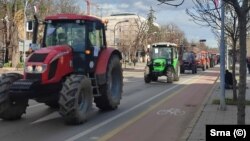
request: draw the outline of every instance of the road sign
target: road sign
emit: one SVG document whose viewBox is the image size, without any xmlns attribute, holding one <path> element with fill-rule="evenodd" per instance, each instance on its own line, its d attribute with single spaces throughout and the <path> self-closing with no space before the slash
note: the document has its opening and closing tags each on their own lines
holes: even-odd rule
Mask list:
<svg viewBox="0 0 250 141">
<path fill-rule="evenodd" d="M 19 42 L 19 51 L 25 51 L 25 52 L 29 50 L 30 44 L 33 42 L 30 40 L 25 40 L 25 48 L 23 42 Z"/>
</svg>

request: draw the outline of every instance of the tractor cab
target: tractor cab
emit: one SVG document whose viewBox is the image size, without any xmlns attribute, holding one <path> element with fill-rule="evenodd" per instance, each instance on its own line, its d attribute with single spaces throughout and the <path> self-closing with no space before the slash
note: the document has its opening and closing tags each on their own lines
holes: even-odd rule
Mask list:
<svg viewBox="0 0 250 141">
<path fill-rule="evenodd" d="M 148 83 L 152 80 L 153 81 L 157 81 L 159 76 L 167 76 L 167 80 L 170 84 L 174 80 L 176 80 L 176 82 L 179 78 L 179 67 L 178 52 L 177 47 L 175 44 L 166 42 L 159 42 L 161 43 L 156 43 L 151 46 L 150 53 L 150 60 L 147 65 L 144 74 L 145 82 Z"/>
<path fill-rule="evenodd" d="M 93 72 L 95 68 L 96 61 L 100 51 L 102 48 L 106 47 L 106 43 L 104 40 L 104 34 L 105 30 L 104 25 L 101 20 L 97 20 L 89 18 L 74 18 L 69 15 L 65 15 L 61 15 L 48 17 L 45 20 L 45 26 L 43 38 L 42 43 L 42 48 L 57 46 L 66 46 L 72 49 L 73 57 L 73 71 L 81 73 Z"/>
</svg>

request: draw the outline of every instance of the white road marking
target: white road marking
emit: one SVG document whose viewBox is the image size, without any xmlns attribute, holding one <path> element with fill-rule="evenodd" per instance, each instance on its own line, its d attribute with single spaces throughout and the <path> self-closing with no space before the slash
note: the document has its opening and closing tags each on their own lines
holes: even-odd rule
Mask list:
<svg viewBox="0 0 250 141">
<path fill-rule="evenodd" d="M 170 115 L 177 116 L 183 116 L 186 112 L 180 109 L 176 108 L 171 108 L 169 109 L 162 109 L 156 112 L 157 115 L 162 116 Z"/>
<path fill-rule="evenodd" d="M 112 122 L 112 121 L 117 119 L 121 117 L 138 108 L 146 104 L 159 97 L 163 95 L 167 92 L 168 92 L 177 87 L 181 85 L 176 85 L 172 87 L 167 89 L 166 90 L 159 93 L 143 102 L 136 105 L 126 111 L 123 112 L 103 122 L 96 125 L 91 128 L 87 129 L 89 130 L 84 130 L 84 131 L 77 134 L 65 140 L 66 141 L 73 141 L 78 139 L 98 129 L 102 127 L 103 126 L 107 125 L 107 124 Z M 192 78 L 181 82 L 182 83 L 177 83 L 180 84 L 185 84 L 185 83 L 190 81 L 190 80 L 200 76 L 200 75 L 197 76 Z"/>
<path fill-rule="evenodd" d="M 52 113 L 37 120 L 29 124 L 35 124 L 39 123 L 53 119 L 58 118 L 60 117 L 59 113 L 56 111 Z"/>
</svg>

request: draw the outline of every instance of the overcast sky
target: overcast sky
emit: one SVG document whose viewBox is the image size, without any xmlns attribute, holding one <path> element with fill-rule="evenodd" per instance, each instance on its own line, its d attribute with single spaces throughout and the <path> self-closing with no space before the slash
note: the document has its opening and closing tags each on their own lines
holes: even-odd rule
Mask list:
<svg viewBox="0 0 250 141">
<path fill-rule="evenodd" d="M 149 11 L 151 5 L 155 11 L 156 22 L 160 25 L 165 25 L 169 23 L 173 23 L 177 25 L 180 29 L 184 31 L 185 35 L 189 41 L 193 41 L 192 40 L 197 42 L 201 39 L 206 39 L 206 44 L 210 47 L 217 47 L 217 42 L 215 37 L 211 31 L 212 30 L 208 27 L 203 27 L 198 25 L 194 23 L 190 20 L 191 18 L 187 15 L 185 11 L 187 8 L 190 9 L 194 6 L 192 0 L 185 0 L 184 4 L 178 7 L 176 7 L 168 6 L 164 4 L 158 5 L 160 3 L 156 0 L 90 0 L 94 3 L 98 4 L 102 9 L 102 15 L 104 16 L 109 15 L 113 13 L 117 13 L 128 12 L 137 14 L 146 18 Z M 83 6 L 87 4 L 82 0 Z M 95 12 L 94 8 L 91 12 Z M 101 13 L 100 10 L 99 13 Z"/>
</svg>

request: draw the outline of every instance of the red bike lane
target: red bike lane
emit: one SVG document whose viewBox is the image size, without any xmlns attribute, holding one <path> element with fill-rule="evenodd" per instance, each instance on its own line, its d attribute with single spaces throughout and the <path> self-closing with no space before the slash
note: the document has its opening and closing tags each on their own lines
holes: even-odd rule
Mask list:
<svg viewBox="0 0 250 141">
<path fill-rule="evenodd" d="M 128 123 L 124 123 L 120 128 L 114 130 L 102 137 L 99 141 L 162 141 L 179 141 L 195 116 L 195 115 L 203 105 L 204 102 L 211 93 L 219 74 L 219 68 L 214 68 L 202 73 L 200 77 L 196 77 L 192 80 L 186 84 L 180 89 L 158 103 L 154 105 L 149 109 L 145 112 L 132 119 Z"/>
</svg>

